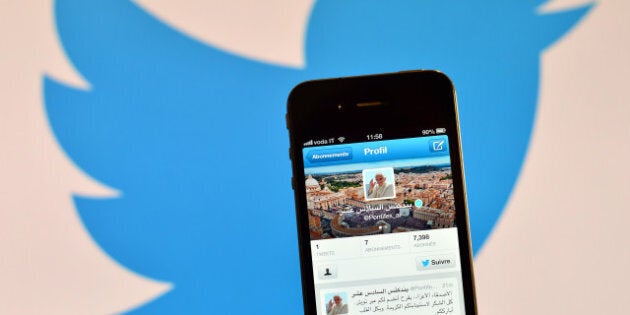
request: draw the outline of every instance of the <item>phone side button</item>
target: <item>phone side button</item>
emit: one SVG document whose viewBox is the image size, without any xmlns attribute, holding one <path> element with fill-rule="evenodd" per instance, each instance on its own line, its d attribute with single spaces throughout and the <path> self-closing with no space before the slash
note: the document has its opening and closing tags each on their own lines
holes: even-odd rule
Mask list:
<svg viewBox="0 0 630 315">
<path fill-rule="evenodd" d="M 296 186 L 295 178 L 292 176 L 291 179 L 291 185 L 293 190 L 295 190 Z"/>
</svg>

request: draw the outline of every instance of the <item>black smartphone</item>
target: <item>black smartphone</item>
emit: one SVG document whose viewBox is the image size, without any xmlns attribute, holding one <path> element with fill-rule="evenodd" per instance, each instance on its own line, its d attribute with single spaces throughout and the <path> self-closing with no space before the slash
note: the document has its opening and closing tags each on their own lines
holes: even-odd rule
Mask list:
<svg viewBox="0 0 630 315">
<path fill-rule="evenodd" d="M 397 73 L 308 81 L 295 86 L 288 99 L 287 124 L 290 137 L 293 174 L 292 182 L 295 196 L 305 314 L 364 314 L 378 313 L 399 315 L 476 314 L 472 260 L 455 90 L 449 78 L 438 71 L 409 71 Z"/>
</svg>

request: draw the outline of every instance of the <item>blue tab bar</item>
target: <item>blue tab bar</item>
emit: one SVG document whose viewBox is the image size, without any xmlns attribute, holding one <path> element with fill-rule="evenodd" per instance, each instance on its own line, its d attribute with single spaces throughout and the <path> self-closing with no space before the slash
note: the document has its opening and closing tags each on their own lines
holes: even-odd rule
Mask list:
<svg viewBox="0 0 630 315">
<path fill-rule="evenodd" d="M 380 161 L 391 160 L 409 159 L 449 155 L 448 137 L 445 135 L 435 136 L 381 141 L 336 145 L 313 147 L 307 147 L 303 149 L 304 163 L 304 167 L 311 167 Z"/>
</svg>

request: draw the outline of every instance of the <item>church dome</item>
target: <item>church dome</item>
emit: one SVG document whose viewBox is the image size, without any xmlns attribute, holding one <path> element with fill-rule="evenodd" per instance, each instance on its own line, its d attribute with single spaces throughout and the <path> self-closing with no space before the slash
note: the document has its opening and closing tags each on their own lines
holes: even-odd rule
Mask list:
<svg viewBox="0 0 630 315">
<path fill-rule="evenodd" d="M 321 190 L 321 189 L 317 181 L 309 174 L 308 177 L 305 182 L 306 190 L 309 191 L 317 191 Z"/>
</svg>

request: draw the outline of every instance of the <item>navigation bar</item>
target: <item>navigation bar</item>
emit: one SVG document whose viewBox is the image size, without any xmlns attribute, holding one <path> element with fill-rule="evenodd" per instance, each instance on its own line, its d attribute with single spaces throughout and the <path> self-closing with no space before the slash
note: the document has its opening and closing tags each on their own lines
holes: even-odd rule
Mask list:
<svg viewBox="0 0 630 315">
<path fill-rule="evenodd" d="M 308 147 L 303 149 L 304 163 L 304 167 L 311 167 L 379 161 L 388 160 L 410 159 L 428 157 L 433 157 L 449 155 L 448 137 L 444 135 L 434 136 L 380 141 L 356 143 L 352 144 L 333 145 L 316 147 Z"/>
</svg>

